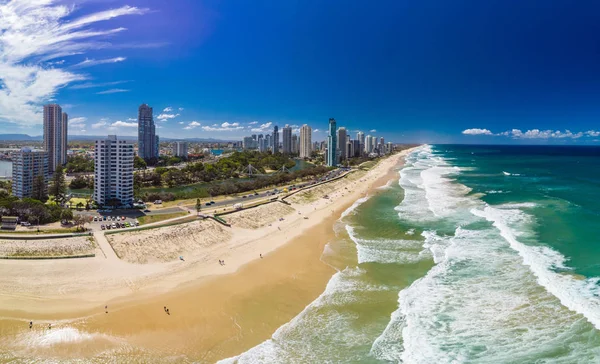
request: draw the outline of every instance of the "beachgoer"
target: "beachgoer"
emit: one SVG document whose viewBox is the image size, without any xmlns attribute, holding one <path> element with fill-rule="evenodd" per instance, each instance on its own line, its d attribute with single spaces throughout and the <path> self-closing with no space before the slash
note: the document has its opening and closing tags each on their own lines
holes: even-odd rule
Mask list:
<svg viewBox="0 0 600 364">
<path fill-rule="evenodd" d="M 51 329 L 51 324 L 48 324 L 48 329 Z"/>
<path fill-rule="evenodd" d="M 166 309 L 166 312 L 169 316 L 170 314 L 169 309 Z"/>
<path fill-rule="evenodd" d="M 261 253 L 260 256 L 261 260 L 263 258 Z"/>
<path fill-rule="evenodd" d="M 29 326 L 30 330 L 31 329 L 33 324 L 32 321 L 30 321 Z"/>
<path fill-rule="evenodd" d="M 166 313 L 167 309 L 166 306 L 164 306 L 164 310 Z"/>
</svg>

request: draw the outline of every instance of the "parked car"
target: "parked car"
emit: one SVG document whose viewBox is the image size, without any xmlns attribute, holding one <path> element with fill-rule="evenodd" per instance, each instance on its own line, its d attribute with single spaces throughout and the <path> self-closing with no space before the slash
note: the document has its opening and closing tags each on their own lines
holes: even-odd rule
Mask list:
<svg viewBox="0 0 600 364">
<path fill-rule="evenodd" d="M 109 224 L 107 224 L 106 227 L 106 229 L 110 230 L 111 229 L 111 225 Z"/>
<path fill-rule="evenodd" d="M 147 213 L 152 211 L 148 209 L 144 209 L 146 210 L 144 210 L 142 211 Z"/>
<path fill-rule="evenodd" d="M 101 230 L 105 230 L 105 226 L 103 223 L 101 226 Z"/>
<path fill-rule="evenodd" d="M 205 203 L 205 206 L 210 206 L 211 204 L 212 203 L 209 202 Z"/>
<path fill-rule="evenodd" d="M 114 223 L 111 225 L 113 229 L 116 228 L 117 228 L 116 223 Z"/>
<path fill-rule="evenodd" d="M 93 219 L 94 222 L 97 222 L 98 221 L 96 216 L 94 216 Z"/>
</svg>

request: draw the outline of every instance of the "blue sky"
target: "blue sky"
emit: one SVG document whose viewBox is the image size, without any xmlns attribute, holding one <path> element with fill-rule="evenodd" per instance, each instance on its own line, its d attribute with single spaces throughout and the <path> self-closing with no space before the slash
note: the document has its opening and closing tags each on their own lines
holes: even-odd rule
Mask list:
<svg viewBox="0 0 600 364">
<path fill-rule="evenodd" d="M 339 125 L 398 142 L 521 143 L 599 144 L 600 46 L 598 42 L 600 3 L 592 1 L 415 1 L 289 0 L 285 1 L 119 0 L 0 0 L 0 132 L 41 135 L 41 104 L 52 101 L 61 104 L 71 117 L 70 134 L 100 135 L 111 133 L 134 136 L 137 108 L 142 102 L 153 106 L 161 137 L 207 137 L 234 139 L 277 125 L 312 125 L 317 140 L 324 140 L 328 117 L 335 117 Z"/>
</svg>

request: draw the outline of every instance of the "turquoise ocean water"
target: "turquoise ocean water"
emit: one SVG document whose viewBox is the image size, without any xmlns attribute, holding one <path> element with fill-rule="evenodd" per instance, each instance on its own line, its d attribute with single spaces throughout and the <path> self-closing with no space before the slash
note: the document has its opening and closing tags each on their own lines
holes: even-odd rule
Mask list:
<svg viewBox="0 0 600 364">
<path fill-rule="evenodd" d="M 473 146 L 423 146 L 407 158 L 407 163 L 395 179 L 374 196 L 357 201 L 336 224 L 337 239 L 327 245 L 321 260 L 337 269 L 322 295 L 291 321 L 277 330 L 269 340 L 226 362 L 253 363 L 339 363 L 600 363 L 600 204 L 600 148 L 587 147 Z"/>
</svg>

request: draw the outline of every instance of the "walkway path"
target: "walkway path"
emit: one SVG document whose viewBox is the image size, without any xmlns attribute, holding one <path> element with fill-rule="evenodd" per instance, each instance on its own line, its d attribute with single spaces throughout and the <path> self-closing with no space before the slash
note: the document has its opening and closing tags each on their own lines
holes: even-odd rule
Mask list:
<svg viewBox="0 0 600 364">
<path fill-rule="evenodd" d="M 112 247 L 105 236 L 103 231 L 95 231 L 93 235 L 100 248 L 103 252 L 107 260 L 114 261 L 120 261 L 120 260 L 114 251 Z"/>
</svg>

